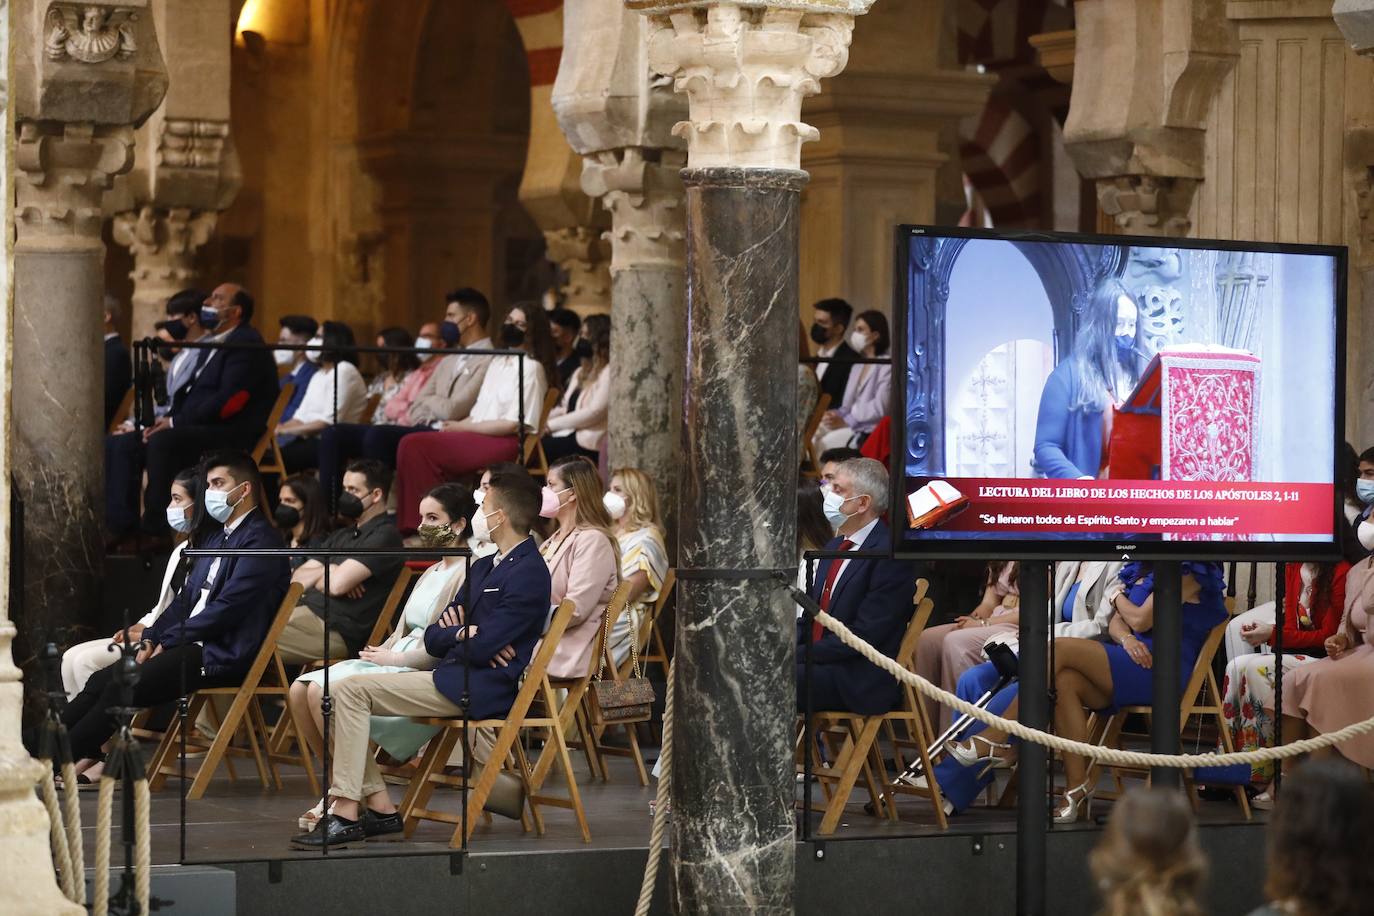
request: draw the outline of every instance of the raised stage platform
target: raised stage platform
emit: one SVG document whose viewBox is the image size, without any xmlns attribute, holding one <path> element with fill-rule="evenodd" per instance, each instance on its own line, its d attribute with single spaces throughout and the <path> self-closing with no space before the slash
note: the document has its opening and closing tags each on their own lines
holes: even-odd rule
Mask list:
<svg viewBox="0 0 1374 916">
<path fill-rule="evenodd" d="M 592 835 L 591 844 L 583 844 L 569 812 L 549 812 L 545 837 L 523 834 L 518 823 L 498 818 L 475 831 L 466 860 L 446 845 L 452 831 L 440 824 L 422 824 L 412 841 L 378 842 L 324 856 L 289 849 L 299 814 L 311 805 L 301 772 L 283 768 L 285 792 L 263 791 L 248 767 L 237 781 L 218 778 L 204 799 L 187 803 L 185 863 L 222 869 L 202 872 L 201 884 L 185 879 L 169 884 L 180 869 L 156 869 L 154 893 L 171 902 L 161 913 L 221 912 L 202 893 L 223 896 L 226 870 L 233 876 L 234 911 L 240 914 L 375 913 L 400 908 L 409 914 L 501 911 L 504 916 L 523 914 L 632 914 L 645 860 L 652 789 L 637 786 L 627 761 L 611 760 L 612 782 L 596 783 L 585 776 L 585 763 L 576 762 Z M 867 816 L 859 792 L 844 825 L 828 840 L 797 844 L 797 913 L 833 916 L 840 913 L 1005 914 L 1015 913 L 1015 810 L 978 808 L 951 820 L 949 831 L 941 834 L 925 801 L 903 798 L 897 825 Z M 1260 904 L 1265 831 L 1261 819 L 1246 825 L 1233 802 L 1204 802 L 1199 816 L 1202 840 L 1212 860 L 1209 912 L 1217 916 L 1243 915 Z M 1050 913 L 1091 914 L 1097 905 L 1085 859 L 1100 834 L 1100 826 L 1086 825 L 1054 829 L 1048 839 Z M 174 780 L 152 800 L 152 858 L 156 866 L 180 862 L 179 799 Z M 88 864 L 94 852 L 95 792 L 82 793 Z M 667 914 L 666 858 L 653 912 Z M 458 810 L 459 795 L 452 791 L 435 805 Z"/>
</svg>

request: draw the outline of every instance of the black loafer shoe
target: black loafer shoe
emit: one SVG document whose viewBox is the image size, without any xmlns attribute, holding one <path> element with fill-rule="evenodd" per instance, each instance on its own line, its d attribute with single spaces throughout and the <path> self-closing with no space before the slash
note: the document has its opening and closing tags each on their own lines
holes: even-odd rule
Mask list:
<svg viewBox="0 0 1374 916">
<path fill-rule="evenodd" d="M 371 839 L 391 835 L 404 834 L 404 822 L 399 811 L 388 814 L 380 814 L 369 809 L 365 809 L 359 822 L 367 839 Z"/>
<path fill-rule="evenodd" d="M 364 842 L 367 836 L 362 820 L 354 822 L 347 822 L 335 815 L 329 814 L 317 824 L 312 831 L 294 837 L 291 841 L 291 846 L 298 849 L 318 850 L 327 845 L 330 849 L 339 849 Z"/>
</svg>

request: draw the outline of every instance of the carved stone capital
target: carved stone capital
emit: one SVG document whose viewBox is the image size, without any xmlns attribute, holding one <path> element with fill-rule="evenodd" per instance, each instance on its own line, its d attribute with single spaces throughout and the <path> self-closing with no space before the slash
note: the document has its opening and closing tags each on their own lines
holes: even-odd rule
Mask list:
<svg viewBox="0 0 1374 916">
<path fill-rule="evenodd" d="M 1374 55 L 1374 0 L 1335 0 L 1331 10 L 1334 21 L 1353 50 L 1357 53 L 1365 56 Z"/>
<path fill-rule="evenodd" d="M 562 289 L 569 307 L 582 314 L 610 311 L 610 280 L 608 268 L 611 247 L 599 230 L 584 226 L 573 226 L 544 231 L 547 258 L 559 266 L 567 275 L 567 280 Z"/>
<path fill-rule="evenodd" d="M 134 258 L 134 267 L 129 275 L 133 282 L 133 334 L 135 338 L 151 335 L 156 321 L 160 320 L 166 300 L 178 291 L 194 285 L 197 276 L 195 254 L 213 235 L 218 217 L 218 211 L 198 211 L 187 208 L 156 208 L 146 205 L 137 210 L 118 213 L 112 219 L 112 235 L 115 242 L 129 249 Z"/>
<path fill-rule="evenodd" d="M 675 79 L 675 88 L 689 97 L 689 120 L 677 123 L 672 132 L 687 139 L 689 168 L 724 167 L 799 169 L 801 143 L 819 138 L 817 129 L 801 121 L 802 100 L 820 92 L 820 79 L 836 75 L 846 66 L 855 13 L 806 4 L 786 8 L 722 4 L 703 7 L 656 8 L 652 13 L 648 48 L 650 68 Z"/>
<path fill-rule="evenodd" d="M 1183 237 L 1191 228 L 1190 210 L 1198 184 L 1198 179 L 1153 176 L 1146 173 L 1102 178 L 1096 181 L 1098 200 L 1103 212 L 1112 218 L 1125 234 Z"/>
<path fill-rule="evenodd" d="M 611 241 L 610 271 L 652 267 L 682 268 L 685 263 L 685 212 L 683 208 L 684 192 L 680 173 L 686 159 L 684 152 L 676 150 L 645 150 L 633 148 L 605 151 L 585 158 L 581 181 L 584 192 L 599 199 L 611 215 L 612 227 L 606 235 Z"/>
<path fill-rule="evenodd" d="M 133 163 L 134 133 L 129 126 L 99 126 L 53 122 L 21 121 L 18 125 L 15 149 L 16 187 L 15 225 L 19 244 L 45 237 L 82 237 L 99 242 L 103 218 L 102 197 L 115 176 L 127 171 Z"/>
</svg>

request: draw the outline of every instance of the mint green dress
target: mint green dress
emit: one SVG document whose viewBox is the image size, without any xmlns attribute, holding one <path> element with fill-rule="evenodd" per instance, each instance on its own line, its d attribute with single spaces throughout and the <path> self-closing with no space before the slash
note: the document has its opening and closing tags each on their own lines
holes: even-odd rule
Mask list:
<svg viewBox="0 0 1374 916">
<path fill-rule="evenodd" d="M 338 662 L 329 668 L 330 686 L 354 676 L 415 671 L 432 668 L 439 662 L 425 652 L 423 637 L 425 630 L 442 612 L 460 588 L 465 576 L 465 565 L 460 561 L 448 569 L 436 564 L 425 571 L 413 586 L 397 627 L 383 646 L 406 656 L 406 665 L 379 665 L 356 658 Z M 439 730 L 435 727 L 420 725 L 405 717 L 371 716 L 370 737 L 395 760 L 409 760 Z M 299 676 L 298 681 L 323 685 L 323 670 L 318 670 Z"/>
</svg>

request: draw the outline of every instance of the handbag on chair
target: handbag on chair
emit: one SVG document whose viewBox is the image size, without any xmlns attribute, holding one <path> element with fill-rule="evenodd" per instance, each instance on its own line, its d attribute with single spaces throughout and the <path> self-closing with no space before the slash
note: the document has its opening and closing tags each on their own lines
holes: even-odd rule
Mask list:
<svg viewBox="0 0 1374 916">
<path fill-rule="evenodd" d="M 590 703 L 593 724 L 600 726 L 646 722 L 651 719 L 655 695 L 653 684 L 643 676 L 637 650 L 638 626 L 631 627 L 630 648 L 632 662 L 631 676 L 624 681 L 604 681 L 605 658 L 610 642 L 610 617 L 603 614 L 604 640 L 597 673 L 589 685 Z"/>
</svg>

